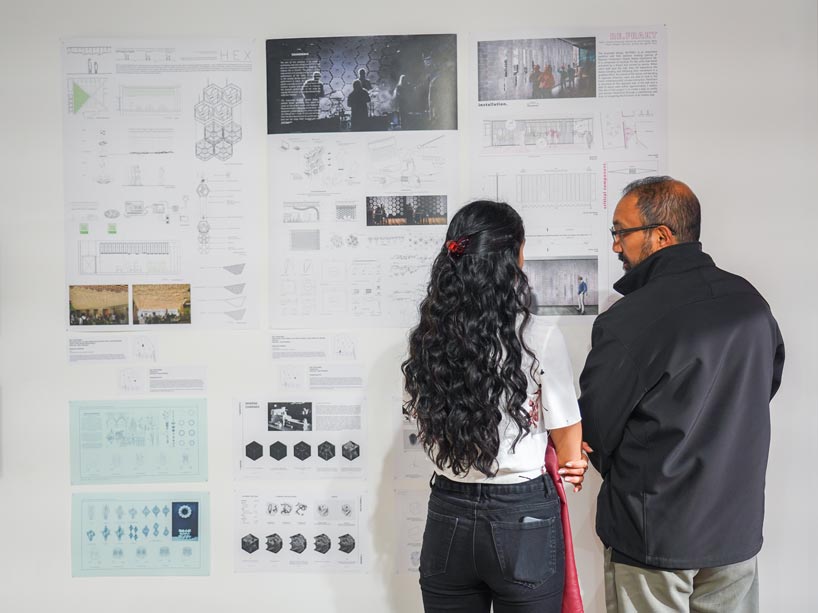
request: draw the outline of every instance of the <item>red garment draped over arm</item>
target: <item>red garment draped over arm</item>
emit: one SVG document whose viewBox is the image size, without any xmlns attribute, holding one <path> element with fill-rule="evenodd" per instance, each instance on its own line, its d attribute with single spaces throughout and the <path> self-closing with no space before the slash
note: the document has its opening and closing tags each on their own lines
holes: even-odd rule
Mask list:
<svg viewBox="0 0 818 613">
<path fill-rule="evenodd" d="M 558 473 L 559 468 L 556 450 L 549 438 L 545 459 L 546 470 L 553 481 L 560 500 L 561 517 L 565 548 L 565 578 L 562 607 L 562 613 L 584 613 L 584 608 L 580 591 L 574 553 L 571 528 L 568 511 L 567 500 L 562 480 Z"/>
</svg>

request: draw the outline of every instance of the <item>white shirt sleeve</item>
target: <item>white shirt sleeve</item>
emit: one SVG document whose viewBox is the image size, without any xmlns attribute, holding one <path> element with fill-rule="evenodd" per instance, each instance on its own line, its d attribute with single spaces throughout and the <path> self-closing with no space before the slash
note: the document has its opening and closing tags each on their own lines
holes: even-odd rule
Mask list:
<svg viewBox="0 0 818 613">
<path fill-rule="evenodd" d="M 564 338 L 560 330 L 555 326 L 551 326 L 544 341 L 541 353 L 537 354 L 540 364 L 540 370 L 542 414 L 541 418 L 543 427 L 549 430 L 569 426 L 581 421 L 581 417 L 574 385 L 574 375 Z"/>
</svg>

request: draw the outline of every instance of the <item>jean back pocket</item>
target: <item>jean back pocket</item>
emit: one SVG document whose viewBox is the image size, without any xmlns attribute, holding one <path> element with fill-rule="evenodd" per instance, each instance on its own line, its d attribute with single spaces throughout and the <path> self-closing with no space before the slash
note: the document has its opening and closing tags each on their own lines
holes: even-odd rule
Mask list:
<svg viewBox="0 0 818 613">
<path fill-rule="evenodd" d="M 505 580 L 535 589 L 556 574 L 558 567 L 557 556 L 561 533 L 556 532 L 562 528 L 555 517 L 530 521 L 519 522 L 491 521 L 492 534 L 499 563 Z"/>
<path fill-rule="evenodd" d="M 428 577 L 446 572 L 450 552 L 453 539 L 458 523 L 458 518 L 444 515 L 428 510 L 420 558 L 420 566 L 419 570 L 422 577 Z"/>
</svg>

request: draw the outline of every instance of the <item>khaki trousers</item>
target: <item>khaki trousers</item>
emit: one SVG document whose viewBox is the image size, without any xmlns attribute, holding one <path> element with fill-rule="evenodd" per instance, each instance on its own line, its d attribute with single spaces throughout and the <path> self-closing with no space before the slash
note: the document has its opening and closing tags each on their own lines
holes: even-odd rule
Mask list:
<svg viewBox="0 0 818 613">
<path fill-rule="evenodd" d="M 689 570 L 665 571 L 644 569 L 611 561 L 611 548 L 605 550 L 605 593 L 608 613 L 759 613 L 757 557 L 740 563 L 718 567 Z"/>
</svg>

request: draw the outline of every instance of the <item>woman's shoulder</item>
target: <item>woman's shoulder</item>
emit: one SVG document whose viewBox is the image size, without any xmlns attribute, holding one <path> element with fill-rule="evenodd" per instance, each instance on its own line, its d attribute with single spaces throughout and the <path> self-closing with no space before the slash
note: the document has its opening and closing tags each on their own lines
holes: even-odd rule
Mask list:
<svg viewBox="0 0 818 613">
<path fill-rule="evenodd" d="M 554 325 L 549 318 L 542 316 L 532 314 L 524 331 L 525 336 L 532 339 L 537 338 L 544 340 L 555 330 L 559 329 Z"/>
<path fill-rule="evenodd" d="M 529 322 L 524 331 L 525 340 L 532 350 L 539 352 L 547 349 L 552 350 L 565 345 L 564 337 L 559 327 L 553 323 L 550 319 L 542 316 L 531 315 Z"/>
</svg>

